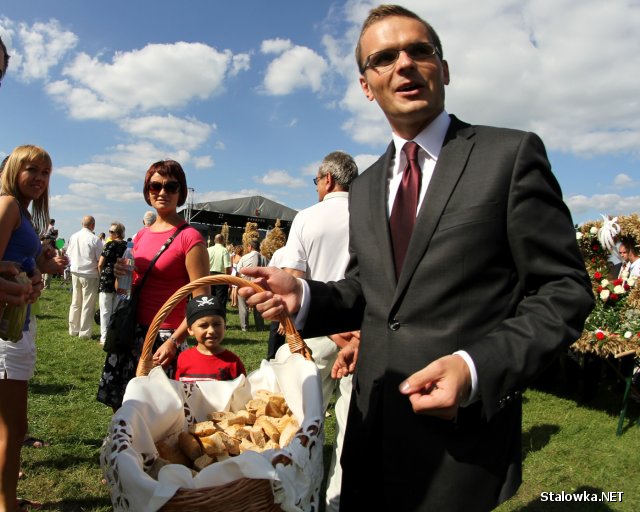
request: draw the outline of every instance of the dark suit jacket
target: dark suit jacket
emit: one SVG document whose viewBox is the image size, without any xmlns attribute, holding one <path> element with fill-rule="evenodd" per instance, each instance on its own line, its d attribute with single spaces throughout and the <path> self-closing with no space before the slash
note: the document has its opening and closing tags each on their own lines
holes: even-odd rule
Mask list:
<svg viewBox="0 0 640 512">
<path fill-rule="evenodd" d="M 402 272 L 396 281 L 387 212 L 387 173 L 394 154 L 393 142 L 384 155 L 352 184 L 350 194 L 350 263 L 344 281 L 326 284 L 311 282 L 311 308 L 304 331 L 306 336 L 361 328 L 361 342 L 343 455 L 342 510 L 489 510 L 515 493 L 521 480 L 521 390 L 556 354 L 579 336 L 593 303 L 590 283 L 577 247 L 574 228 L 546 156 L 542 141 L 534 134 L 512 130 L 468 125 L 453 117 L 415 226 Z M 461 410 L 456 421 L 450 422 L 414 414 L 407 398 L 398 393 L 399 382 L 431 362 L 457 350 L 467 350 L 476 365 L 480 400 Z"/>
</svg>

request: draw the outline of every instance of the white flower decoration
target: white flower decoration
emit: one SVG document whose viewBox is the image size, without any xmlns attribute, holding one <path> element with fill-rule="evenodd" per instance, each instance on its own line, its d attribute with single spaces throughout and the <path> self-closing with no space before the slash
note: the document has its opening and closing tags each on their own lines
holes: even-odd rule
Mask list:
<svg viewBox="0 0 640 512">
<path fill-rule="evenodd" d="M 594 226 L 590 228 L 590 234 L 595 235 L 598 233 L 598 228 Z"/>
<path fill-rule="evenodd" d="M 579 240 L 583 238 L 583 233 L 578 231 L 576 233 L 576 239 Z"/>
<path fill-rule="evenodd" d="M 600 299 L 606 302 L 608 299 L 610 295 L 610 291 L 607 289 L 605 289 L 600 292 Z"/>
<path fill-rule="evenodd" d="M 624 334 L 624 338 L 626 339 L 630 339 L 632 336 L 632 332 L 630 331 L 626 331 Z"/>
<path fill-rule="evenodd" d="M 622 285 L 618 285 L 614 287 L 614 293 L 619 294 L 623 294 L 625 293 L 625 289 Z"/>
</svg>

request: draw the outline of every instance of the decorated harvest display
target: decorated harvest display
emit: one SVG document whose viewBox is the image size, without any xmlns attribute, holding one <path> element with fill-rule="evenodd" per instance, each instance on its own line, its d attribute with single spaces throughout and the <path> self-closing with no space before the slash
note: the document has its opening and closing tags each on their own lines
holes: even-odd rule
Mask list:
<svg viewBox="0 0 640 512">
<path fill-rule="evenodd" d="M 640 284 L 636 285 L 636 278 L 628 275 L 612 275 L 610 258 L 611 254 L 617 254 L 617 244 L 622 240 L 631 240 L 635 246 L 640 238 L 640 218 L 635 214 L 628 216 L 622 216 L 611 218 L 604 216 L 602 220 L 586 222 L 577 229 L 576 237 L 592 282 L 596 303 L 594 309 L 586 322 L 582 335 L 571 348 L 582 353 L 593 353 L 605 357 L 633 350 L 640 356 Z"/>
</svg>

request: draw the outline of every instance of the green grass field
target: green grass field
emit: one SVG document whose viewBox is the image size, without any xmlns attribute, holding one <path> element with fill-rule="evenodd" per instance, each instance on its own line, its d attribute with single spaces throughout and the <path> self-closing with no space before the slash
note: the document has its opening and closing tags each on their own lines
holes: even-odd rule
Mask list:
<svg viewBox="0 0 640 512">
<path fill-rule="evenodd" d="M 528 390 L 525 394 L 523 426 L 524 482 L 517 495 L 499 508 L 500 512 L 515 511 L 577 510 L 584 511 L 636 511 L 640 509 L 640 427 L 633 424 L 640 416 L 640 409 L 635 402 L 630 405 L 622 437 L 615 434 L 622 393 L 611 376 L 600 382 L 594 397 L 587 402 L 578 398 L 580 394 L 561 371 L 547 373 L 546 390 Z M 44 510 L 75 511 L 106 511 L 111 509 L 107 487 L 101 484 L 101 474 L 98 462 L 99 451 L 110 417 L 110 409 L 94 400 L 105 354 L 98 343 L 98 325 L 93 340 L 80 340 L 67 335 L 67 314 L 71 295 L 67 284 L 55 279 L 51 289 L 45 291 L 39 303 L 38 324 L 38 358 L 36 375 L 30 384 L 29 413 L 31 435 L 48 440 L 52 445 L 41 449 L 23 448 L 23 470 L 27 476 L 19 482 L 19 496 L 44 502 Z M 229 310 L 226 346 L 242 358 L 248 371 L 255 370 L 266 353 L 267 333 L 240 332 L 236 311 Z M 582 503 L 541 501 L 541 492 L 569 493 L 624 492 L 621 502 Z M 327 419 L 325 455 L 329 456 L 333 435 L 333 414 Z"/>
</svg>

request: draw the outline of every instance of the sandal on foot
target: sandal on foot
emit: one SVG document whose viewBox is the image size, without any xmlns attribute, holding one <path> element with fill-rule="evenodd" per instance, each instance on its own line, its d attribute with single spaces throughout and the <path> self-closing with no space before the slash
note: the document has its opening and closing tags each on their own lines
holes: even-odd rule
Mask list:
<svg viewBox="0 0 640 512">
<path fill-rule="evenodd" d="M 23 441 L 23 447 L 41 448 L 50 446 L 50 443 L 41 439 L 38 439 L 34 437 L 26 437 Z"/>
<path fill-rule="evenodd" d="M 34 509 L 39 509 L 42 507 L 42 503 L 37 502 L 31 500 L 18 498 L 16 502 L 17 509 L 19 512 L 26 511 L 24 512 Z"/>
</svg>

